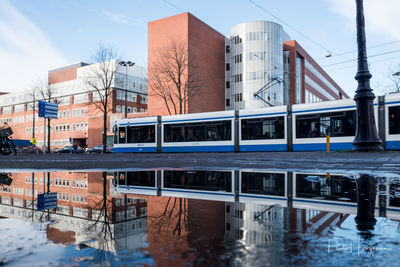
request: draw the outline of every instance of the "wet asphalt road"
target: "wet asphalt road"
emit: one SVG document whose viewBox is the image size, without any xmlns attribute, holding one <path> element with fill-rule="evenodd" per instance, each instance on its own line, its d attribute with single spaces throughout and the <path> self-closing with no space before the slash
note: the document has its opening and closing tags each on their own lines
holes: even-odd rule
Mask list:
<svg viewBox="0 0 400 267">
<path fill-rule="evenodd" d="M 394 152 L 370 152 L 366 153 L 354 152 L 261 152 L 235 153 L 146 153 L 140 154 L 132 153 L 110 154 L 46 154 L 44 155 L 24 154 L 5 156 L 0 156 L 0 169 L 4 170 L 11 169 L 52 169 L 75 170 L 92 169 L 105 170 L 147 168 L 245 168 L 270 169 L 301 170 L 333 170 L 338 171 L 342 170 L 346 171 L 350 170 L 381 171 L 400 172 L 400 151 Z"/>
</svg>

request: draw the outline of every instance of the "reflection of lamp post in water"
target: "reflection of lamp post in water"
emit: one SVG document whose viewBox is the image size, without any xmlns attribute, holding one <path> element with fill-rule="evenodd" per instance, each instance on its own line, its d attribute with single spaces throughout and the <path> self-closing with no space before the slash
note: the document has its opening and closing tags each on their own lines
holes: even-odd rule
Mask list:
<svg viewBox="0 0 400 267">
<path fill-rule="evenodd" d="M 357 186 L 357 215 L 355 219 L 358 229 L 362 231 L 371 230 L 373 229 L 376 223 L 375 214 L 374 216 L 375 210 L 375 206 L 377 190 L 377 182 L 376 178 L 370 175 L 362 174 L 359 179 L 356 180 Z"/>
<path fill-rule="evenodd" d="M 375 98 L 373 91 L 370 87 L 370 79 L 372 76 L 368 69 L 365 32 L 365 25 L 363 7 L 363 0 L 356 0 L 357 18 L 356 17 L 357 25 L 357 35 L 358 57 L 358 70 L 355 78 L 358 82 L 358 87 L 354 99 L 357 105 L 357 125 L 355 137 L 353 141 L 354 149 L 356 151 L 371 151 L 375 150 L 378 151 L 383 150 L 381 144 L 382 142 L 378 136 L 375 121 L 373 101 Z"/>
<path fill-rule="evenodd" d="M 118 65 L 125 66 L 126 73 L 125 80 L 125 105 L 124 118 L 127 118 L 127 108 L 128 110 L 127 104 L 127 100 L 128 82 L 128 67 L 134 66 L 135 64 L 134 62 L 128 61 L 120 61 Z"/>
</svg>

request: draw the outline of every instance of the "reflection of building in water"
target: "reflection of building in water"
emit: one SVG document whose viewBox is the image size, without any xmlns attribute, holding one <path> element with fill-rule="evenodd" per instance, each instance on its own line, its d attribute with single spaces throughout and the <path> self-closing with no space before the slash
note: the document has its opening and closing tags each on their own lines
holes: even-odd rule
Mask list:
<svg viewBox="0 0 400 267">
<path fill-rule="evenodd" d="M 190 262 L 194 265 L 200 265 L 206 262 L 222 262 L 218 257 L 223 254 L 224 248 L 222 245 L 224 237 L 224 202 L 168 197 L 148 197 L 148 250 L 152 256 L 155 265 L 162 265 L 181 266 L 185 262 Z M 170 244 L 174 244 L 173 249 Z"/>
<path fill-rule="evenodd" d="M 57 243 L 70 244 L 83 244 L 109 251 L 141 248 L 147 237 L 147 201 L 146 197 L 129 196 L 125 197 L 115 192 L 110 177 L 104 186 L 101 173 L 85 173 L 53 172 L 50 177 L 41 173 L 16 173 L 12 174 L 13 184 L 0 192 L 1 201 L 0 212 L 2 216 L 19 218 L 38 221 L 57 220 L 56 224 L 48 224 L 46 231 L 48 239 Z M 50 218 L 46 217 L 47 212 L 37 212 L 37 194 L 47 192 L 49 188 L 51 192 L 57 192 L 58 204 L 58 209 L 50 212 Z M 32 210 L 32 198 L 34 202 L 34 210 Z M 97 240 L 88 243 L 87 240 Z"/>
<path fill-rule="evenodd" d="M 277 205 L 270 205 L 270 206 L 239 203 L 225 203 L 225 237 L 226 241 L 241 240 L 247 245 L 271 245 L 282 238 L 284 211 L 284 207 Z"/>
</svg>

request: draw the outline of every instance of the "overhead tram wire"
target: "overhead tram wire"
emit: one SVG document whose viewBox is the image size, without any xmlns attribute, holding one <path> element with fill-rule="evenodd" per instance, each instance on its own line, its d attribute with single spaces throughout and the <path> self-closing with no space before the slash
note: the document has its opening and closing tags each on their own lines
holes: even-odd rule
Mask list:
<svg viewBox="0 0 400 267">
<path fill-rule="evenodd" d="M 351 62 L 357 61 L 357 59 L 352 59 L 350 60 L 344 61 L 330 64 L 322 66 L 323 67 L 327 67 L 337 65 L 343 64 Z M 377 54 L 370 56 L 367 57 L 369 58 L 385 55 L 389 54 L 396 53 L 400 52 L 400 50 L 395 50 L 393 51 L 386 52 L 378 54 Z"/>
<path fill-rule="evenodd" d="M 325 69 L 325 71 L 329 72 L 334 71 L 346 69 L 351 68 L 355 68 L 355 65 L 353 65 L 357 62 L 351 61 L 353 62 L 349 62 L 347 63 L 352 63 L 352 65 L 347 66 L 339 68 L 329 69 Z M 395 60 L 400 58 L 400 56 L 398 57 L 394 57 L 383 59 L 371 61 L 369 61 L 369 64 L 372 65 L 372 63 L 382 62 L 387 61 Z"/>
<path fill-rule="evenodd" d="M 375 45 L 368 47 L 367 48 L 367 49 L 371 49 L 375 48 L 389 45 L 393 44 L 400 43 L 400 41 L 395 41 L 391 42 Z M 337 56 L 341 56 L 353 53 L 355 53 L 358 51 L 356 50 L 352 50 L 350 51 L 349 51 L 337 54 L 333 54 L 330 58 Z M 316 59 L 316 61 L 325 59 L 329 59 L 326 57 L 323 57 Z"/>
<path fill-rule="evenodd" d="M 271 16 L 294 31 L 302 36 L 315 45 L 319 47 L 325 51 L 325 52 L 329 52 L 332 51 L 328 49 L 322 45 L 312 39 L 306 35 L 296 29 L 281 19 L 276 16 L 272 13 L 263 7 L 252 0 L 247 0 L 251 3 Z"/>
<path fill-rule="evenodd" d="M 186 12 L 184 11 L 169 1 L 167 0 L 163 0 L 163 1 L 172 7 L 183 13 Z"/>
</svg>

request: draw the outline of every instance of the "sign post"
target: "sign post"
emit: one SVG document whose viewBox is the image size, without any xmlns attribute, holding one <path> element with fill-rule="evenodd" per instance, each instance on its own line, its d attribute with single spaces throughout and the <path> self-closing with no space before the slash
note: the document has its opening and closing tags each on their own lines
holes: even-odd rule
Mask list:
<svg viewBox="0 0 400 267">
<path fill-rule="evenodd" d="M 56 103 L 42 101 L 38 101 L 39 110 L 38 115 L 39 117 L 43 117 L 44 119 L 44 142 L 43 144 L 44 152 L 45 154 L 46 146 L 46 118 L 51 119 L 57 119 L 58 117 L 58 104 Z"/>
</svg>

